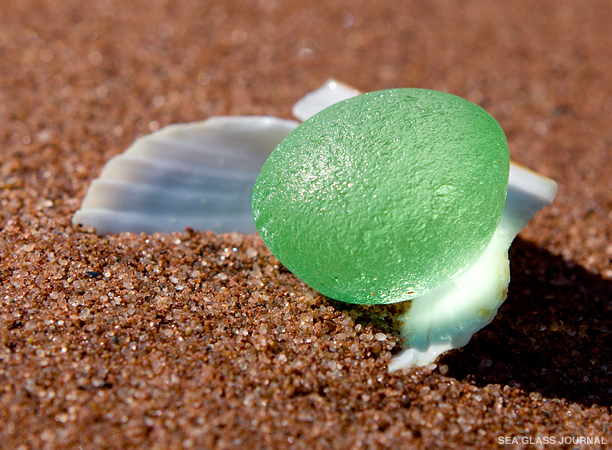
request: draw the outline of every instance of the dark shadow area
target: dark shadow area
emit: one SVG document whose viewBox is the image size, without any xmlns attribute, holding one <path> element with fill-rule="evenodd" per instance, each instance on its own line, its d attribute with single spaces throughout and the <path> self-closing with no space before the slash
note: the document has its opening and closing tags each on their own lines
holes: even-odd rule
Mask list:
<svg viewBox="0 0 612 450">
<path fill-rule="evenodd" d="M 482 386 L 493 383 L 518 387 L 530 392 L 536 391 L 547 397 L 563 398 L 589 407 L 594 404 L 612 407 L 612 282 L 607 280 L 517 237 L 510 251 L 511 281 L 508 298 L 491 324 L 476 334 L 463 350 L 451 352 L 440 359 L 439 364 L 447 364 L 449 368 L 447 375 Z"/>
</svg>

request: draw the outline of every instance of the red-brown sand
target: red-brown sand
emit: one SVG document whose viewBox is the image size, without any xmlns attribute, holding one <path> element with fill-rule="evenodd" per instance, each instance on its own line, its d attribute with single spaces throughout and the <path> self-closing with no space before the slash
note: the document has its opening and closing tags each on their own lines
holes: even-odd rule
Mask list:
<svg viewBox="0 0 612 450">
<path fill-rule="evenodd" d="M 545 448 L 607 448 L 612 441 L 610 417 L 612 393 L 612 3 L 606 0 L 408 1 L 335 0 L 296 2 L 269 0 L 183 1 L 139 0 L 1 0 L 0 11 L 0 447 L 8 449 L 221 448 L 262 449 Z M 289 118 L 291 104 L 332 76 L 365 91 L 406 86 L 442 90 L 468 98 L 492 112 L 507 133 L 512 159 L 559 181 L 560 191 L 555 204 L 541 212 L 518 237 L 511 250 L 512 279 L 509 296 L 493 323 L 477 334 L 464 349 L 446 354 L 431 367 L 388 374 L 387 364 L 401 346 L 388 309 L 349 306 L 321 297 L 283 268 L 255 235 L 215 235 L 209 232 L 98 237 L 89 229 L 71 227 L 70 220 L 105 161 L 124 150 L 135 138 L 164 125 L 226 114 L 263 114 Z"/>
</svg>

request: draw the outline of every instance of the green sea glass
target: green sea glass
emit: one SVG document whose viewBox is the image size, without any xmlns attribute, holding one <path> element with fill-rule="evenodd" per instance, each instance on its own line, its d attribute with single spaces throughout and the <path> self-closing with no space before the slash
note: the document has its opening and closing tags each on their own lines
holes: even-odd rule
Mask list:
<svg viewBox="0 0 612 450">
<path fill-rule="evenodd" d="M 391 303 L 415 298 L 443 285 L 478 259 L 489 242 L 500 220 L 506 196 L 509 170 L 508 146 L 502 129 L 492 116 L 475 104 L 454 95 L 423 89 L 394 89 L 363 94 L 333 105 L 307 120 L 284 139 L 268 158 L 255 184 L 252 200 L 253 216 L 260 235 L 273 254 L 298 278 L 328 297 L 350 303 L 373 304 Z"/>
</svg>

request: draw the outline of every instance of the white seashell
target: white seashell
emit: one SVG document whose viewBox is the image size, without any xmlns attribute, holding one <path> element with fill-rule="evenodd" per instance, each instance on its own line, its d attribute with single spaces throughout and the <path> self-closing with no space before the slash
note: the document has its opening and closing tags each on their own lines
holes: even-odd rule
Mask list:
<svg viewBox="0 0 612 450">
<path fill-rule="evenodd" d="M 74 216 L 73 223 L 93 226 L 98 234 L 117 233 L 124 231 L 153 233 L 158 232 L 184 231 L 186 227 L 202 230 L 212 230 L 220 233 L 233 231 L 252 233 L 256 231 L 251 214 L 251 191 L 260 170 L 269 154 L 282 139 L 297 126 L 298 122 L 271 117 L 246 116 L 215 117 L 199 122 L 166 126 L 156 132 L 138 139 L 123 153 L 108 161 L 99 178 L 93 181 L 83 201 L 82 207 Z"/>
<path fill-rule="evenodd" d="M 298 122 L 270 117 L 230 117 L 212 117 L 202 122 L 169 126 L 138 140 L 122 154 L 110 160 L 90 187 L 81 208 L 74 216 L 73 223 L 94 226 L 97 233 L 182 231 L 185 227 L 220 232 L 255 232 L 251 211 L 251 191 L 260 170 L 268 156 L 280 141 L 297 126 Z M 399 318 L 403 322 L 401 333 L 407 341 L 402 352 L 393 358 L 388 370 L 428 365 L 444 352 L 466 345 L 473 334 L 491 322 L 506 297 L 509 280 L 508 250 L 515 236 L 541 208 L 552 203 L 557 191 L 556 182 L 511 162 L 507 198 L 500 223 L 491 242 L 479 260 L 440 288 L 411 301 L 410 309 Z M 357 90 L 334 80 L 328 80 L 323 86 L 299 100 L 293 108 L 293 114 L 302 121 L 334 103 L 359 94 Z"/>
</svg>

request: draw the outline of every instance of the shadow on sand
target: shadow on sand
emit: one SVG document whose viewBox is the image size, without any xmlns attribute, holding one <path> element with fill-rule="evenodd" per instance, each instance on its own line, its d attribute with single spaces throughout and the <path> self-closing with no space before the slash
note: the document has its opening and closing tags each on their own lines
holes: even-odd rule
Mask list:
<svg viewBox="0 0 612 450">
<path fill-rule="evenodd" d="M 450 369 L 447 376 L 472 382 L 480 386 L 493 383 L 518 387 L 530 392 L 538 392 L 549 398 L 562 398 L 589 407 L 594 404 L 612 407 L 612 282 L 548 252 L 517 237 L 510 250 L 511 270 L 511 281 L 508 298 L 499 311 L 497 318 L 488 326 L 475 335 L 463 351 L 450 353 L 439 360 L 439 364 L 447 364 Z"/>
</svg>

